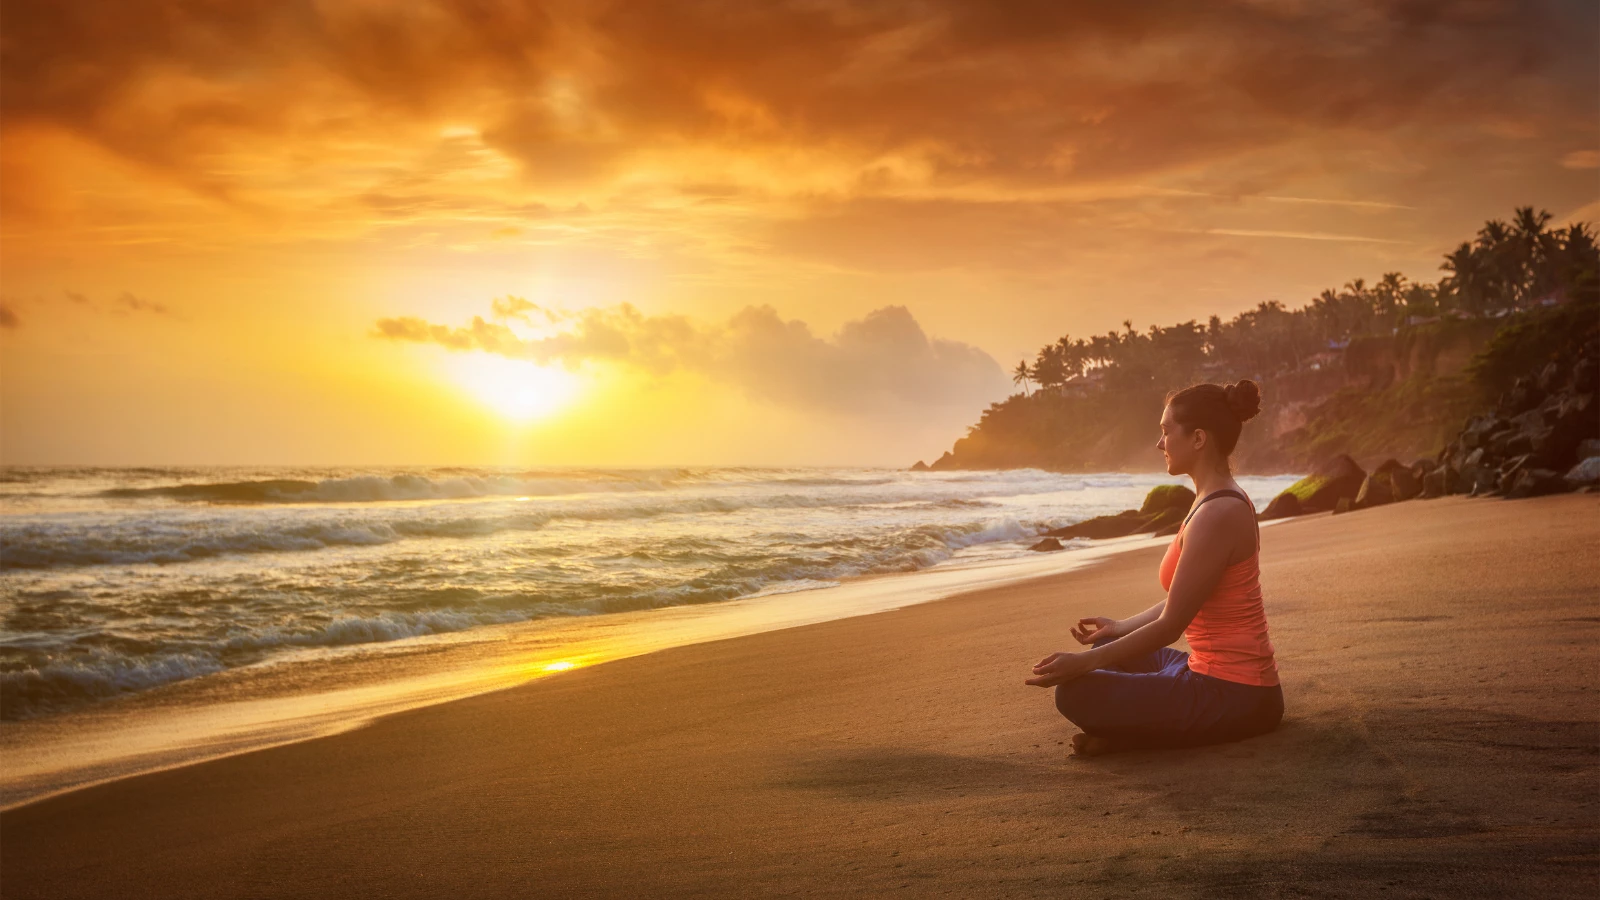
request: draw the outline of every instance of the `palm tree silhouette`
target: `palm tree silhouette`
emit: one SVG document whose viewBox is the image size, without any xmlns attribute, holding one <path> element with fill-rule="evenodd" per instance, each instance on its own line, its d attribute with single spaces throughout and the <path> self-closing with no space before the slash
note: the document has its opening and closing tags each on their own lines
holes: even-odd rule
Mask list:
<svg viewBox="0 0 1600 900">
<path fill-rule="evenodd" d="M 1022 387 L 1026 397 L 1028 394 L 1028 383 L 1032 376 L 1026 360 L 1021 360 L 1013 371 L 1013 383 Z"/>
</svg>

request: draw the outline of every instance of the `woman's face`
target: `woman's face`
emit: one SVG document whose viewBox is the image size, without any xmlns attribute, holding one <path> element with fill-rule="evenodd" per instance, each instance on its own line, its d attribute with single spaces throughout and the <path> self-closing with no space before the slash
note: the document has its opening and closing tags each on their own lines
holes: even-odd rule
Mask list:
<svg viewBox="0 0 1600 900">
<path fill-rule="evenodd" d="M 1196 463 L 1200 457 L 1202 448 L 1195 445 L 1204 442 L 1204 431 L 1190 431 L 1175 421 L 1172 409 L 1169 404 L 1164 410 L 1160 423 L 1161 437 L 1156 446 L 1162 451 L 1166 465 L 1166 470 L 1169 475 L 1189 474 L 1194 471 Z"/>
</svg>

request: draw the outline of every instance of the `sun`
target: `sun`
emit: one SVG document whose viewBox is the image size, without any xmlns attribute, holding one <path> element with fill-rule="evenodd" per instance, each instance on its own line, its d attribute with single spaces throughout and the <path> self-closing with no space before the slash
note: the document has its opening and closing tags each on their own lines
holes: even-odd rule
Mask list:
<svg viewBox="0 0 1600 900">
<path fill-rule="evenodd" d="M 449 360 L 451 376 L 479 402 L 507 418 L 517 421 L 527 421 L 547 417 L 571 403 L 580 391 L 581 384 L 577 376 L 561 368 L 539 366 L 533 363 L 482 353 L 473 353 Z"/>
</svg>

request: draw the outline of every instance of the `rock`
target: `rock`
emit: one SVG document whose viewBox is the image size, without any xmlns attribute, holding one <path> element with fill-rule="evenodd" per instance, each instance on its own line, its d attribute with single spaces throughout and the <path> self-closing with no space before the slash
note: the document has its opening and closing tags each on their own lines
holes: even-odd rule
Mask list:
<svg viewBox="0 0 1600 900">
<path fill-rule="evenodd" d="M 1188 506 L 1173 506 L 1157 511 L 1148 517 L 1138 531 L 1150 531 L 1159 535 L 1167 529 L 1172 528 L 1174 534 L 1177 528 L 1188 515 Z"/>
<path fill-rule="evenodd" d="M 1390 483 L 1389 478 L 1382 474 L 1375 472 L 1366 477 L 1351 506 L 1356 509 L 1364 509 L 1393 502 L 1394 496 Z"/>
<path fill-rule="evenodd" d="M 1510 422 L 1513 427 L 1524 432 L 1542 429 L 1546 427 L 1543 413 L 1537 409 L 1533 409 L 1513 417 Z"/>
<path fill-rule="evenodd" d="M 1492 415 L 1474 417 L 1461 432 L 1461 445 L 1469 450 L 1483 446 L 1491 436 L 1509 427 L 1509 423 L 1505 420 Z"/>
<path fill-rule="evenodd" d="M 937 471 L 947 470 L 956 468 L 955 462 L 955 458 L 950 451 L 945 451 L 942 456 L 929 467 L 930 470 Z"/>
<path fill-rule="evenodd" d="M 1488 454 L 1496 458 L 1501 458 L 1506 455 L 1508 443 L 1518 434 L 1513 430 L 1508 428 L 1493 435 L 1486 446 Z"/>
<path fill-rule="evenodd" d="M 1600 439 L 1583 439 L 1579 444 L 1577 451 L 1577 457 L 1580 461 L 1591 458 L 1600 457 Z"/>
<path fill-rule="evenodd" d="M 1596 484 L 1600 482 L 1600 453 L 1585 458 L 1572 467 L 1562 478 L 1573 486 Z"/>
<path fill-rule="evenodd" d="M 1077 523 L 1048 531 L 1047 536 L 1059 538 L 1080 538 L 1101 539 L 1126 536 L 1140 530 L 1142 520 L 1136 516 L 1099 516 Z"/>
<path fill-rule="evenodd" d="M 1528 433 L 1521 431 L 1512 431 L 1507 433 L 1509 437 L 1497 455 L 1503 458 L 1509 458 L 1529 454 L 1533 449 L 1533 439 Z"/>
<path fill-rule="evenodd" d="M 1187 513 L 1187 507 L 1168 507 L 1147 515 L 1138 510 L 1128 509 L 1111 516 L 1101 516 L 1045 532 L 1046 536 L 1058 538 L 1083 538 L 1100 539 L 1125 536 L 1145 532 L 1159 532 L 1169 527 L 1179 525 Z"/>
<path fill-rule="evenodd" d="M 1286 490 L 1273 499 L 1259 517 L 1260 520 L 1265 520 L 1297 516 L 1302 514 L 1299 498 Z"/>
<path fill-rule="evenodd" d="M 1518 470 L 1511 486 L 1505 493 L 1506 499 L 1517 499 L 1567 491 L 1571 488 L 1558 473 L 1552 470 L 1537 468 L 1523 468 Z"/>
<path fill-rule="evenodd" d="M 1409 500 L 1418 496 L 1422 489 L 1421 479 L 1414 474 L 1411 468 L 1401 468 L 1390 472 L 1390 480 L 1393 494 L 1393 498 L 1396 502 Z"/>
<path fill-rule="evenodd" d="M 1483 496 L 1499 493 L 1499 471 L 1494 468 L 1483 466 L 1475 469 L 1470 472 L 1463 472 L 1461 478 L 1462 483 L 1465 487 L 1469 496 Z"/>
<path fill-rule="evenodd" d="M 1578 360 L 1578 364 L 1573 365 L 1573 390 L 1582 394 L 1589 394 L 1600 387 L 1600 361 L 1590 355 Z"/>
<path fill-rule="evenodd" d="M 1556 410 L 1549 418 L 1550 432 L 1533 441 L 1535 449 L 1545 453 L 1550 469 L 1565 470 L 1580 459 L 1579 447 L 1586 440 L 1600 438 L 1600 409 L 1596 409 L 1595 394 L 1570 394 L 1564 396 Z"/>
<path fill-rule="evenodd" d="M 1419 458 L 1412 463 L 1410 467 L 1410 473 L 1417 483 L 1419 492 L 1420 493 L 1422 482 L 1427 473 L 1435 468 L 1438 463 L 1434 461 Z"/>
<path fill-rule="evenodd" d="M 911 467 L 909 471 L 916 472 L 924 472 L 929 470 L 929 468 L 925 462 L 919 460 Z"/>
<path fill-rule="evenodd" d="M 1457 472 L 1447 465 L 1441 465 L 1432 470 L 1424 477 L 1421 498 L 1428 499 L 1446 495 L 1455 492 L 1457 480 Z"/>
<path fill-rule="evenodd" d="M 1053 537 L 1047 537 L 1029 548 L 1032 551 L 1044 552 L 1057 551 L 1065 549 L 1057 538 Z"/>
<path fill-rule="evenodd" d="M 1158 537 L 1175 535 L 1179 530 L 1181 523 L 1174 523 L 1154 532 L 1154 536 Z"/>
<path fill-rule="evenodd" d="M 1349 512 L 1352 508 L 1351 498 L 1347 497 L 1339 497 L 1333 509 L 1335 515 Z"/>
<path fill-rule="evenodd" d="M 1374 469 L 1372 474 L 1387 476 L 1395 470 L 1407 468 L 1401 463 L 1393 458 L 1389 458 Z"/>
<path fill-rule="evenodd" d="M 1141 513 L 1148 514 L 1155 513 L 1165 509 L 1174 507 L 1186 510 L 1192 506 L 1196 498 L 1195 493 L 1190 489 L 1181 485 L 1158 485 L 1149 491 L 1140 510 Z"/>
<path fill-rule="evenodd" d="M 1339 454 L 1315 466 L 1309 475 L 1289 487 L 1286 492 L 1296 495 L 1301 510 L 1306 513 L 1324 511 L 1333 508 L 1341 497 L 1354 499 L 1366 477 L 1366 473 L 1347 454 Z"/>
<path fill-rule="evenodd" d="M 1539 375 L 1536 381 L 1537 388 L 1541 391 L 1547 393 L 1555 390 L 1559 385 L 1560 371 L 1558 365 L 1554 362 L 1549 362 Z"/>
</svg>

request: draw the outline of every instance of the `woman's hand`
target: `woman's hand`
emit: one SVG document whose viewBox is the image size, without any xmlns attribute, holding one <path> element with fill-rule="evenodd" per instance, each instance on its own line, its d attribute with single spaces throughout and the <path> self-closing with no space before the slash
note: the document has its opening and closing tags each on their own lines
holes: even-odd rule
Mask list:
<svg viewBox="0 0 1600 900">
<path fill-rule="evenodd" d="M 1081 618 L 1071 630 L 1072 636 L 1081 644 L 1091 644 L 1097 640 L 1108 640 L 1120 636 L 1118 628 L 1119 621 L 1104 617 Z"/>
<path fill-rule="evenodd" d="M 1087 660 L 1088 653 L 1057 652 L 1046 657 L 1032 669 L 1036 677 L 1025 680 L 1025 684 L 1049 687 L 1074 679 L 1093 670 L 1096 666 Z"/>
</svg>

